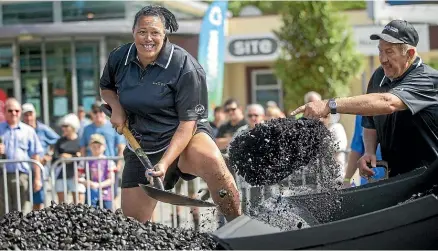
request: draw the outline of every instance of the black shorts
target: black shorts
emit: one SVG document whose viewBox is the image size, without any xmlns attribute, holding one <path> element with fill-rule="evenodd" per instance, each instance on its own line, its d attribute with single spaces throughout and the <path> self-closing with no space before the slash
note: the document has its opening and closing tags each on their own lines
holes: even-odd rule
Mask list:
<svg viewBox="0 0 438 251">
<path fill-rule="evenodd" d="M 146 178 L 145 173 L 146 169 L 135 154 L 135 153 L 126 147 L 124 151 L 124 156 L 125 164 L 122 175 L 122 181 L 121 188 L 129 188 L 138 187 L 138 184 L 150 184 Z M 180 177 L 187 181 L 192 180 L 197 177 L 195 176 L 181 172 L 178 166 L 178 164 L 179 156 L 169 167 L 165 175 L 163 184 L 166 191 L 172 189 L 179 180 Z M 208 126 L 204 126 L 203 123 L 198 123 L 197 128 L 195 134 L 203 132 L 209 135 L 213 140 L 212 131 L 208 124 Z M 161 152 L 153 154 L 148 154 L 148 157 L 152 164 L 152 165 L 156 165 L 161 159 L 166 150 L 161 151 Z"/>
</svg>

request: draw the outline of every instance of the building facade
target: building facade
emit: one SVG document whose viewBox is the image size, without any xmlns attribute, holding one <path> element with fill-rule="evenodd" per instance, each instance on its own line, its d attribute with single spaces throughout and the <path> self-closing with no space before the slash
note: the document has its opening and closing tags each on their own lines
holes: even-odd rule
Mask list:
<svg viewBox="0 0 438 251">
<path fill-rule="evenodd" d="M 139 9 L 149 3 L 145 1 L 35 1 L 25 2 L 4 1 L 0 2 L 0 89 L 10 97 L 15 97 L 23 103 L 29 102 L 35 105 L 39 119 L 52 125 L 62 116 L 70 112 L 76 112 L 79 105 L 89 109 L 92 103 L 99 97 L 98 88 L 99 79 L 110 51 L 120 45 L 132 41 L 132 27 L 135 14 Z M 202 9 L 207 7 L 187 1 L 182 11 L 179 3 L 167 2 L 159 3 L 169 8 L 179 20 L 180 28 L 178 32 L 170 36 L 171 41 L 180 45 L 193 54 L 197 55 L 197 43 L 200 26 L 200 19 L 203 14 Z"/>
</svg>

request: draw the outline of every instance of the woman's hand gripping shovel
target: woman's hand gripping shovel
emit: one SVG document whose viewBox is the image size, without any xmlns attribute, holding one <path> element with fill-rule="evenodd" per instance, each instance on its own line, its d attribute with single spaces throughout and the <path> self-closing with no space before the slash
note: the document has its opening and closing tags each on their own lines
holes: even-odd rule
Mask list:
<svg viewBox="0 0 438 251">
<path fill-rule="evenodd" d="M 157 177 L 153 177 L 154 186 L 148 185 L 139 184 L 140 187 L 145 191 L 148 196 L 161 202 L 168 203 L 174 205 L 182 206 L 201 207 L 215 207 L 215 204 L 181 195 L 170 192 L 164 190 L 164 187 L 161 178 Z M 136 155 L 146 169 L 154 169 L 152 164 L 132 134 L 129 130 L 127 126 L 124 126 L 121 131 L 124 136 L 134 150 Z M 112 112 L 111 107 L 107 104 L 103 104 L 101 107 L 102 111 L 108 116 L 111 117 Z"/>
</svg>

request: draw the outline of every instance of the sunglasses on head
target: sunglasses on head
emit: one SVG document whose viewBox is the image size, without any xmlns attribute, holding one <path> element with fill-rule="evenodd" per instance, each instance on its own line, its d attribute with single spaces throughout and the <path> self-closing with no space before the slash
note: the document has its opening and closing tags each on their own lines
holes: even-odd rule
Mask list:
<svg viewBox="0 0 438 251">
<path fill-rule="evenodd" d="M 237 108 L 228 108 L 224 111 L 227 112 L 228 114 L 228 112 L 237 110 Z"/>
<path fill-rule="evenodd" d="M 8 109 L 8 112 L 11 113 L 15 112 L 18 113 L 21 111 L 17 109 L 16 110 L 12 109 Z"/>
</svg>

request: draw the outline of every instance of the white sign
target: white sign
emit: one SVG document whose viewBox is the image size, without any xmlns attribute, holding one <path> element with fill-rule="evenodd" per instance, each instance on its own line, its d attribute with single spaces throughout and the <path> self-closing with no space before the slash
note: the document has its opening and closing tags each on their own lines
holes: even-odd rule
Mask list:
<svg viewBox="0 0 438 251">
<path fill-rule="evenodd" d="M 226 42 L 225 63 L 248 62 L 273 61 L 278 57 L 279 53 L 279 45 L 278 40 L 272 32 L 267 34 L 250 35 L 240 36 L 231 36 L 227 37 Z"/>
<path fill-rule="evenodd" d="M 381 26 L 377 25 L 367 25 L 365 26 L 355 26 L 353 30 L 356 43 L 356 48 L 363 54 L 369 56 L 374 55 L 378 55 L 378 40 L 370 40 L 370 34 L 379 34 L 384 30 L 384 25 Z M 416 49 L 420 52 L 430 52 L 429 29 L 428 25 L 424 24 L 414 25 L 415 29 L 416 29 L 419 36 L 419 42 Z"/>
<path fill-rule="evenodd" d="M 279 55 L 280 43 L 273 33 L 267 33 L 269 34 L 264 34 L 241 36 L 227 36 L 225 61 L 226 63 L 249 62 L 268 62 L 275 61 Z M 356 42 L 356 49 L 362 54 L 367 56 L 378 55 L 378 41 L 369 39 L 371 34 L 380 34 L 386 25 L 364 25 L 362 26 L 353 26 L 353 35 Z M 419 37 L 419 42 L 417 46 L 418 52 L 430 52 L 429 27 L 427 24 L 416 24 L 414 26 L 418 33 Z"/>
</svg>

